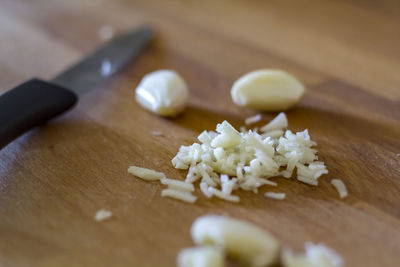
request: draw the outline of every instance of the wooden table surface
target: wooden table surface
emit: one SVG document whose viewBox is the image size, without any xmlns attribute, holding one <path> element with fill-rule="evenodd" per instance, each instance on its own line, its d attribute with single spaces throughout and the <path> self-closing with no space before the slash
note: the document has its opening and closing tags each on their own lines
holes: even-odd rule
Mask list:
<svg viewBox="0 0 400 267">
<path fill-rule="evenodd" d="M 345 0 L 331 1 L 240 1 L 234 0 L 172 1 L 32 0 L 0 0 L 0 89 L 4 91 L 33 76 L 50 78 L 100 44 L 98 30 L 103 25 L 111 25 L 117 33 L 144 24 L 152 24 L 157 32 L 157 38 L 140 58 L 101 87 L 84 96 L 74 110 L 26 134 L 0 151 L 0 266 L 174 266 L 178 250 L 192 245 L 189 230 L 194 219 L 207 213 L 225 214 L 250 221 L 270 231 L 285 244 L 299 250 L 308 241 L 325 243 L 343 256 L 348 266 L 400 266 L 400 31 L 400 1 Z M 308 128 L 313 139 L 319 143 L 320 157 L 326 162 L 330 173 L 322 177 L 318 188 L 282 178 L 275 179 L 280 186 L 276 189 L 266 187 L 260 191 L 276 190 L 288 193 L 284 201 L 273 200 L 248 192 L 238 192 L 242 203 L 234 204 L 201 196 L 194 205 L 160 197 L 161 186 L 157 183 L 146 183 L 128 175 L 125 169 L 132 164 L 161 170 L 172 178 L 183 179 L 186 173 L 172 168 L 170 161 L 182 144 L 191 144 L 202 130 L 214 128 L 216 123 L 226 119 L 236 126 L 243 125 L 243 119 L 257 112 L 234 106 L 228 93 L 233 82 L 244 73 L 258 68 L 280 68 L 295 74 L 309 89 L 299 106 L 287 113 L 291 129 L 298 130 Z M 163 68 L 175 69 L 186 79 L 191 91 L 189 107 L 183 115 L 175 119 L 159 118 L 141 109 L 134 101 L 134 90 L 144 73 Z M 348 187 L 349 197 L 341 201 L 330 183 L 331 178 L 341 178 Z M 94 221 L 94 215 L 99 208 L 110 209 L 115 214 L 111 220 L 99 223 Z M 151 135 L 153 130 L 164 132 L 164 138 Z M 275 114 L 264 114 L 264 123 Z"/>
</svg>

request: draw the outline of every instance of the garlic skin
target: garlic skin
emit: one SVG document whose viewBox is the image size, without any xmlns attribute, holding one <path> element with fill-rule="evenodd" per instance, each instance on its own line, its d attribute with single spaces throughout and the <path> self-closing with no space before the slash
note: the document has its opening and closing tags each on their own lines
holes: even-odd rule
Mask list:
<svg viewBox="0 0 400 267">
<path fill-rule="evenodd" d="M 174 71 L 170 70 L 158 70 L 145 75 L 136 89 L 135 93 L 137 102 L 144 108 L 152 112 L 161 116 L 172 117 L 176 116 L 184 110 L 187 104 L 189 93 L 186 83 L 180 75 Z"/>
<path fill-rule="evenodd" d="M 277 262 L 279 257 L 279 250 L 280 246 L 278 241 L 266 231 L 258 227 L 247 222 L 223 216 L 209 215 L 198 217 L 192 225 L 191 234 L 194 243 L 198 245 L 213 245 L 221 247 L 225 250 L 227 254 L 237 259 L 246 266 L 257 267 L 262 267 L 269 266 Z"/>
<path fill-rule="evenodd" d="M 288 109 L 297 104 L 305 93 L 305 88 L 302 83 L 290 74 L 281 70 L 267 69 L 261 69 L 246 74 L 238 79 L 233 85 L 231 92 L 231 96 L 234 103 L 238 105 L 252 108 L 264 111 L 283 111 Z"/>
</svg>

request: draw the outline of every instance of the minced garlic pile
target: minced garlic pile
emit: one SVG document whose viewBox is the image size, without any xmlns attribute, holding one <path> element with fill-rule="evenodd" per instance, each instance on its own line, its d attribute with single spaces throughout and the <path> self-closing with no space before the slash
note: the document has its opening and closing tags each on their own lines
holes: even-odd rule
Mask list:
<svg viewBox="0 0 400 267">
<path fill-rule="evenodd" d="M 318 161 L 317 151 L 314 147 L 318 144 L 310 139 L 307 129 L 301 132 L 294 133 L 286 129 L 288 125 L 285 113 L 280 113 L 277 117 L 258 131 L 256 129 L 239 132 L 226 121 L 218 124 L 215 131 L 204 131 L 198 137 L 199 143 L 195 143 L 189 146 L 181 146 L 178 153 L 172 160 L 173 167 L 180 169 L 188 169 L 188 173 L 184 182 L 180 181 L 178 186 L 158 171 L 155 180 L 162 180 L 169 188 L 164 190 L 162 195 L 175 198 L 192 203 L 196 201 L 196 197 L 192 193 L 194 189 L 193 183 L 199 181 L 200 188 L 204 195 L 209 198 L 214 196 L 228 201 L 239 202 L 239 197 L 231 193 L 235 190 L 240 189 L 252 191 L 258 194 L 258 187 L 265 185 L 278 186 L 270 178 L 280 176 L 291 178 L 296 168 L 296 179 L 304 183 L 316 186 L 321 175 L 328 173 L 323 161 Z M 139 177 L 138 172 L 128 171 Z M 149 171 L 139 171 L 144 173 L 149 176 Z M 279 198 L 284 198 L 284 195 L 279 195 Z M 139 167 L 130 167 L 131 170 Z M 150 180 L 147 175 L 145 179 Z M 183 183 L 188 185 L 182 187 Z"/>
</svg>

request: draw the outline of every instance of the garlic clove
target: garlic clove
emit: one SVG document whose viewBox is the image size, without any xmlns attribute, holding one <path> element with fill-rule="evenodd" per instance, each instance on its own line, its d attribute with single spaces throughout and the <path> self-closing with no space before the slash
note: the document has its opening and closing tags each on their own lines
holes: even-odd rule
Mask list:
<svg viewBox="0 0 400 267">
<path fill-rule="evenodd" d="M 180 251 L 177 258 L 177 266 L 180 267 L 225 267 L 224 256 L 223 250 L 217 247 L 207 246 L 202 246 L 200 247 L 187 248 Z"/>
<path fill-rule="evenodd" d="M 234 103 L 240 106 L 244 106 L 265 111 L 281 111 L 289 109 L 299 102 L 305 92 L 305 87 L 295 77 L 284 71 L 271 69 L 263 69 L 251 72 L 244 75 L 235 82 L 231 90 L 231 96 Z"/>
<path fill-rule="evenodd" d="M 176 116 L 184 110 L 187 104 L 189 93 L 186 83 L 180 75 L 174 71 L 170 70 L 158 70 L 145 75 L 136 89 L 136 101 L 144 108 L 161 116 L 168 116 L 166 117 Z"/>
<path fill-rule="evenodd" d="M 192 238 L 195 244 L 202 245 L 215 245 L 224 248 L 227 254 L 247 265 L 255 267 L 268 266 L 276 262 L 279 257 L 279 243 L 274 237 L 264 230 L 247 222 L 222 216 L 208 215 L 197 218 L 193 224 L 191 230 Z"/>
</svg>

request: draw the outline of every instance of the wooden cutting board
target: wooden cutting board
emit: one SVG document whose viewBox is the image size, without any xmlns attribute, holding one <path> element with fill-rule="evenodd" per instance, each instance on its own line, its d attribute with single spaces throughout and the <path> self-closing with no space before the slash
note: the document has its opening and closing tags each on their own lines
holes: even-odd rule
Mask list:
<svg viewBox="0 0 400 267">
<path fill-rule="evenodd" d="M 348 266 L 400 266 L 400 74 L 400 9 L 397 1 L 183 1 L 112 1 L 92 0 L 80 1 L 0 0 L 0 87 L 3 91 L 32 76 L 49 78 L 100 44 L 98 29 L 103 25 L 111 25 L 116 33 L 147 23 L 153 25 L 158 37 L 140 58 L 101 87 L 84 96 L 74 110 L 26 134 L 0 151 L 0 266 L 174 266 L 176 254 L 181 248 L 192 246 L 189 230 L 192 222 L 199 216 L 211 213 L 245 219 L 270 231 L 284 244 L 300 250 L 307 241 L 322 242 L 342 255 Z M 170 178 L 183 179 L 186 172 L 173 169 L 170 161 L 181 145 L 191 144 L 202 130 L 212 130 L 218 122 L 226 119 L 237 127 L 244 125 L 244 119 L 257 111 L 237 107 L 232 103 L 229 93 L 232 83 L 244 73 L 259 68 L 280 68 L 295 74 L 308 88 L 307 94 L 298 106 L 287 113 L 291 130 L 308 129 L 329 169 L 329 174 L 322 177 L 318 188 L 277 177 L 278 188 L 264 187 L 258 195 L 248 192 L 237 192 L 242 201 L 238 204 L 205 198 L 196 190 L 199 200 L 193 205 L 160 197 L 162 186 L 156 182 L 146 183 L 127 174 L 128 165 L 139 165 L 165 172 Z M 141 109 L 134 101 L 134 90 L 143 75 L 151 71 L 165 68 L 177 70 L 186 80 L 191 93 L 189 106 L 183 115 L 175 119 L 160 118 Z M 348 187 L 349 197 L 342 201 L 330 183 L 331 178 L 341 178 Z M 94 220 L 95 212 L 101 208 L 112 210 L 113 219 L 99 223 Z M 281 201 L 264 198 L 262 193 L 268 190 L 286 192 L 287 198 Z M 263 124 L 277 114 L 263 114 Z M 162 137 L 152 135 L 152 131 L 162 131 Z"/>
</svg>

